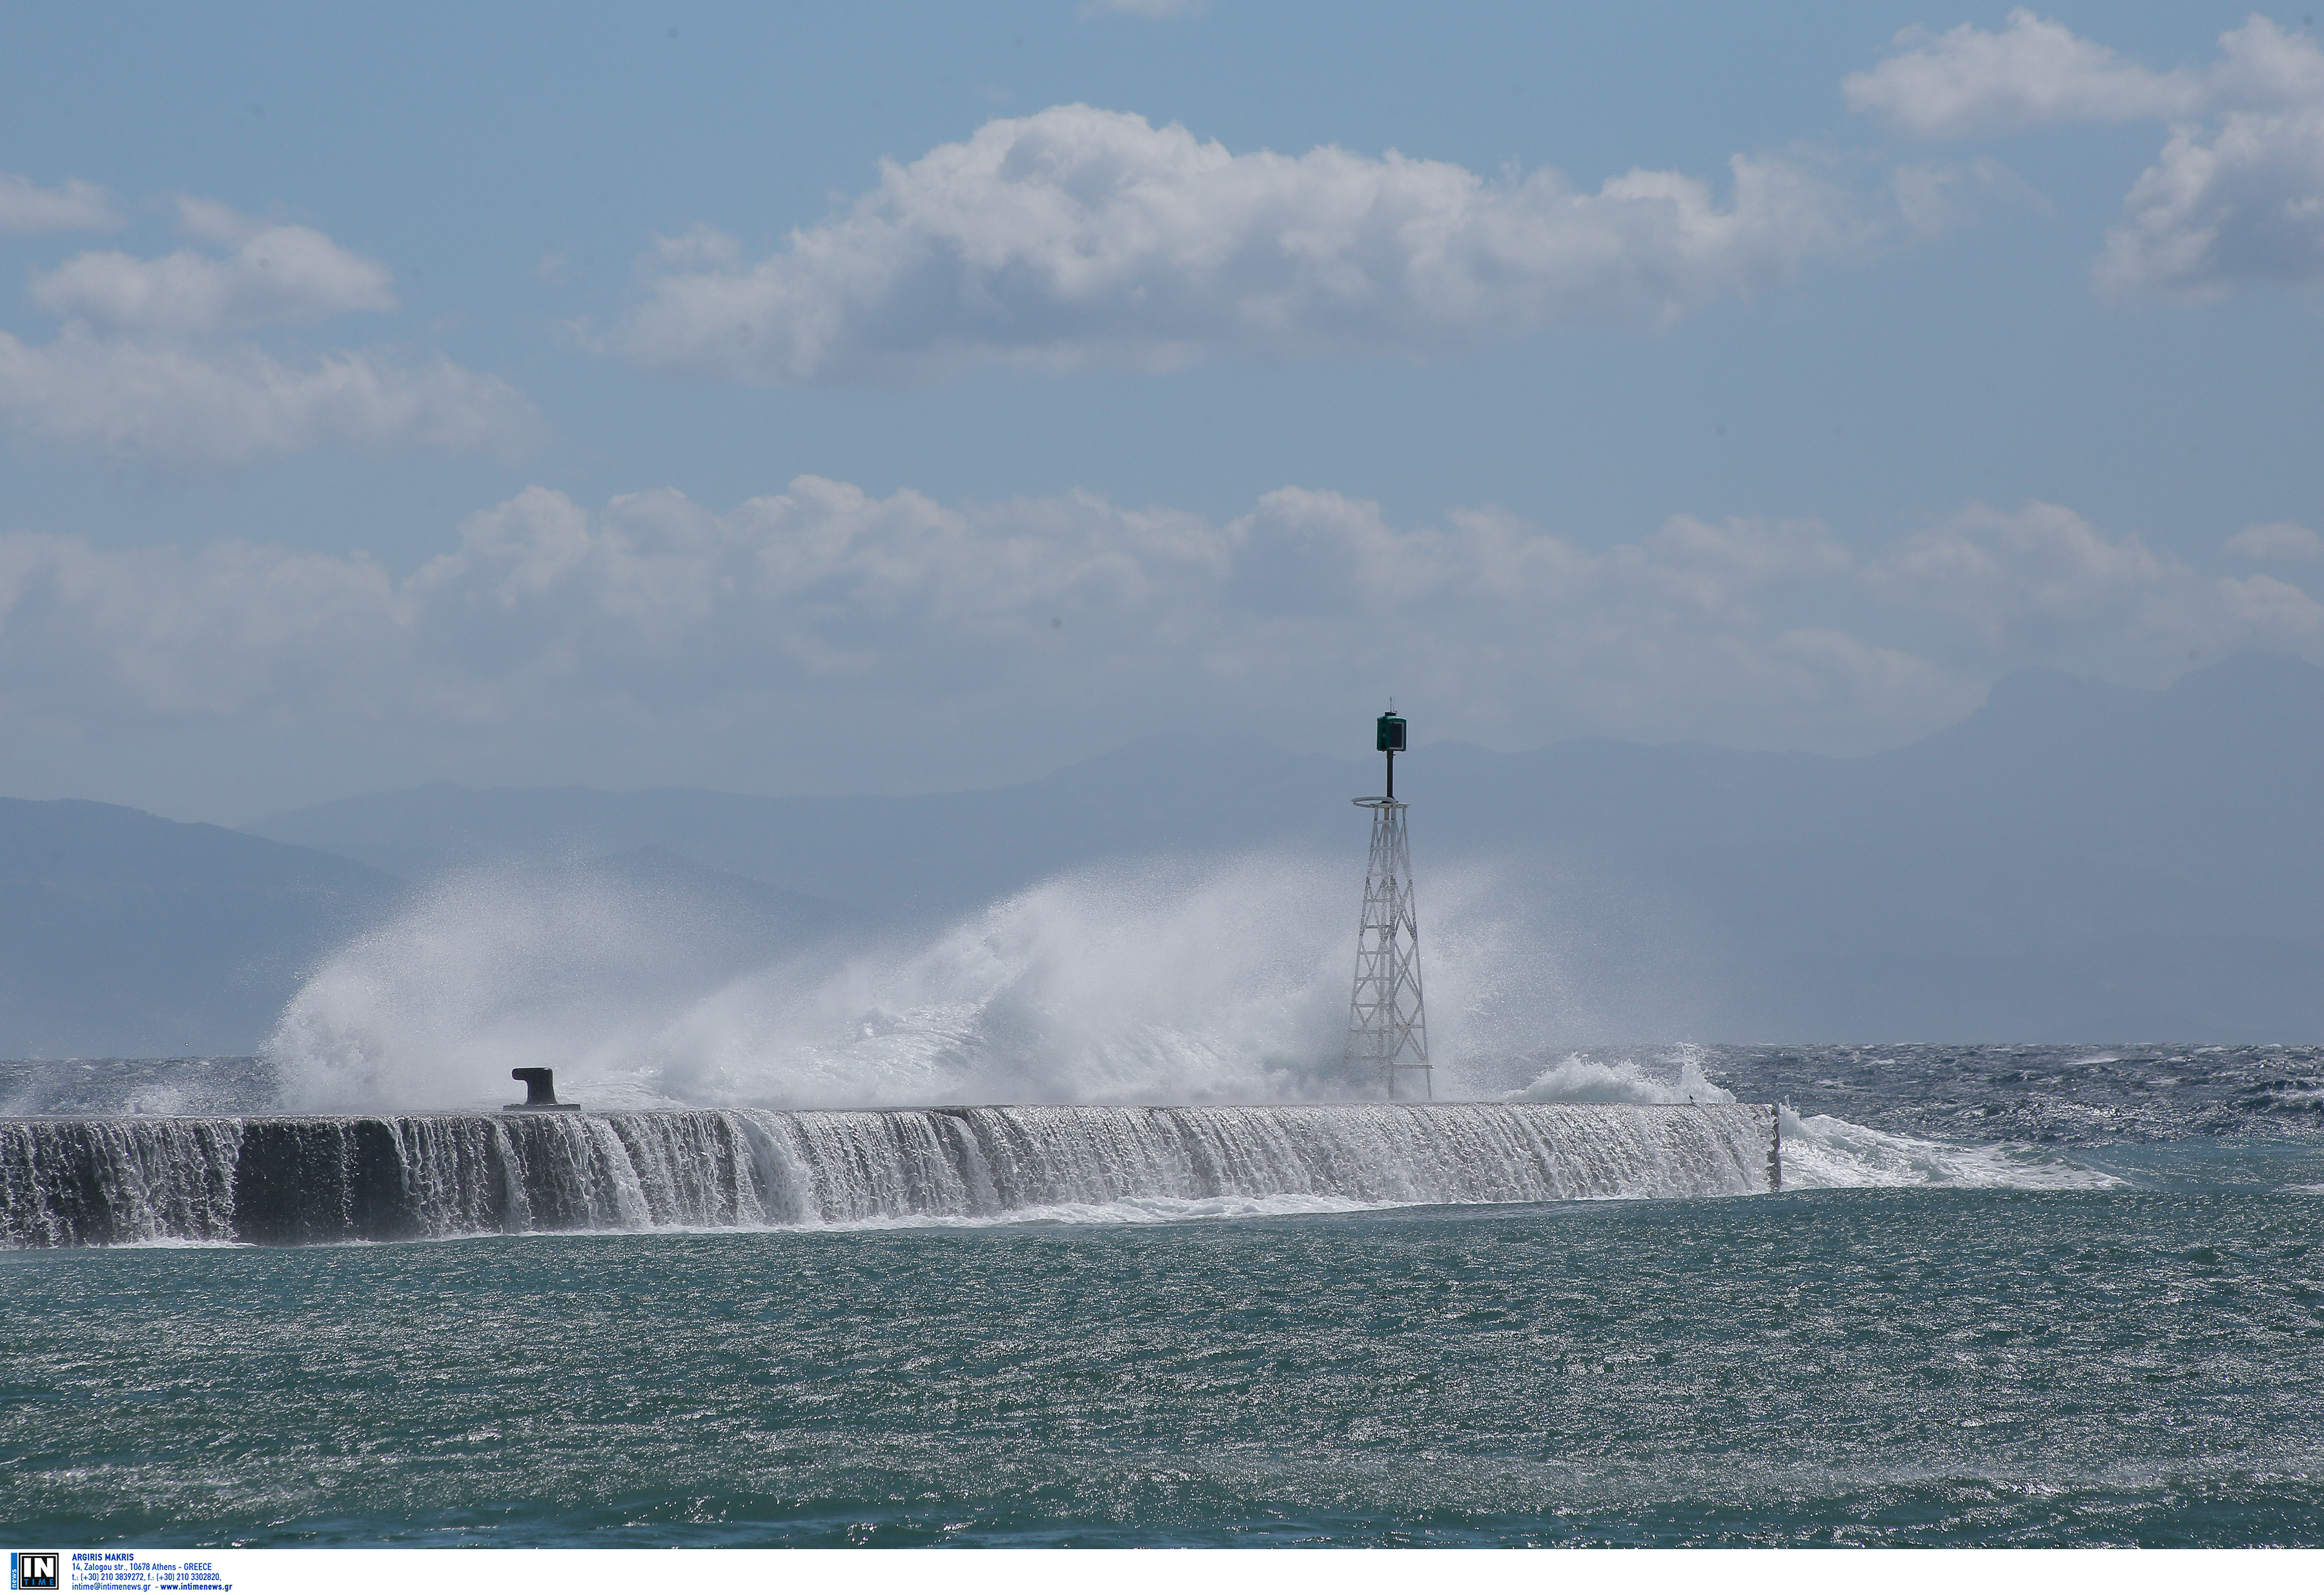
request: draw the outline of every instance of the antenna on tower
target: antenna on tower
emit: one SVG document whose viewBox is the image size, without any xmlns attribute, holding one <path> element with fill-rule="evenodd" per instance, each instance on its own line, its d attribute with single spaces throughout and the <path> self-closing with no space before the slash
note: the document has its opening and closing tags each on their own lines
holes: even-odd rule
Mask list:
<svg viewBox="0 0 2324 1595">
<path fill-rule="evenodd" d="M 1391 710 L 1376 722 L 1376 749 L 1386 755 L 1385 795 L 1351 800 L 1373 812 L 1373 825 L 1344 1057 L 1353 1067 L 1377 1072 L 1388 1099 L 1433 1100 L 1433 1074 L 1428 1056 L 1415 904 L 1405 816 L 1407 806 L 1394 798 L 1394 759 L 1406 748 L 1406 721 Z"/>
</svg>

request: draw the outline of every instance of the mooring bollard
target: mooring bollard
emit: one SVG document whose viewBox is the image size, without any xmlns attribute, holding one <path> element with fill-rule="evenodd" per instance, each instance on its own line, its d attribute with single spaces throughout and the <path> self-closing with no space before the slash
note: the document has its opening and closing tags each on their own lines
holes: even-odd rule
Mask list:
<svg viewBox="0 0 2324 1595">
<path fill-rule="evenodd" d="M 526 1084 L 528 1091 L 527 1100 L 521 1103 L 505 1104 L 503 1111 L 579 1111 L 576 1105 L 558 1102 L 554 1089 L 553 1070 L 543 1066 L 512 1069 L 512 1077 Z"/>
</svg>

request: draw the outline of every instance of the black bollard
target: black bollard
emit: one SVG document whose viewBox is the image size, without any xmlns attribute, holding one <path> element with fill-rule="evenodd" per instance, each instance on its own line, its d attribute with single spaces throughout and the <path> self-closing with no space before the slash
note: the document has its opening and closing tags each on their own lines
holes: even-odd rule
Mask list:
<svg viewBox="0 0 2324 1595">
<path fill-rule="evenodd" d="M 575 1111 L 573 1105 L 559 1103 L 555 1095 L 552 1070 L 544 1066 L 512 1069 L 512 1077 L 525 1083 L 529 1091 L 525 1102 L 506 1104 L 503 1111 Z"/>
</svg>

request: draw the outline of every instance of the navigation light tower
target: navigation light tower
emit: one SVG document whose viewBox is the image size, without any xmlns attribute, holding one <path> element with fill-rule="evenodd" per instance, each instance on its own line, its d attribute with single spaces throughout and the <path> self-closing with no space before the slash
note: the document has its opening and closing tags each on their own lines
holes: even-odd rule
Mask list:
<svg viewBox="0 0 2324 1595">
<path fill-rule="evenodd" d="M 1406 723 L 1391 709 L 1376 721 L 1376 748 L 1386 755 L 1385 796 L 1351 800 L 1373 812 L 1373 824 L 1345 1052 L 1348 1063 L 1377 1073 L 1389 1100 L 1433 1100 L 1433 1076 L 1428 1056 L 1415 904 L 1405 818 L 1406 805 L 1394 798 L 1394 759 L 1406 746 Z"/>
</svg>

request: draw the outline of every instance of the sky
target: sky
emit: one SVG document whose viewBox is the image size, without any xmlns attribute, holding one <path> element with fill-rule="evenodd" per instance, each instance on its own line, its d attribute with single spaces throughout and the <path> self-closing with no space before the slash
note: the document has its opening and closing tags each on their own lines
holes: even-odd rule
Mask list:
<svg viewBox="0 0 2324 1595">
<path fill-rule="evenodd" d="M 2038 665 L 2149 687 L 2238 649 L 2324 657 L 2324 55 L 2311 13 L 2210 5 L 1376 5 L 1065 4 L 638 7 L 11 5 L 0 26 L 0 794 L 100 798 L 220 823 L 420 781 L 815 792 L 947 790 L 1025 779 L 1144 734 L 1209 734 L 1354 754 L 1391 696 L 1415 734 L 1516 750 L 1582 735 L 1860 754 L 1958 721 L 2007 672 Z"/>
</svg>

